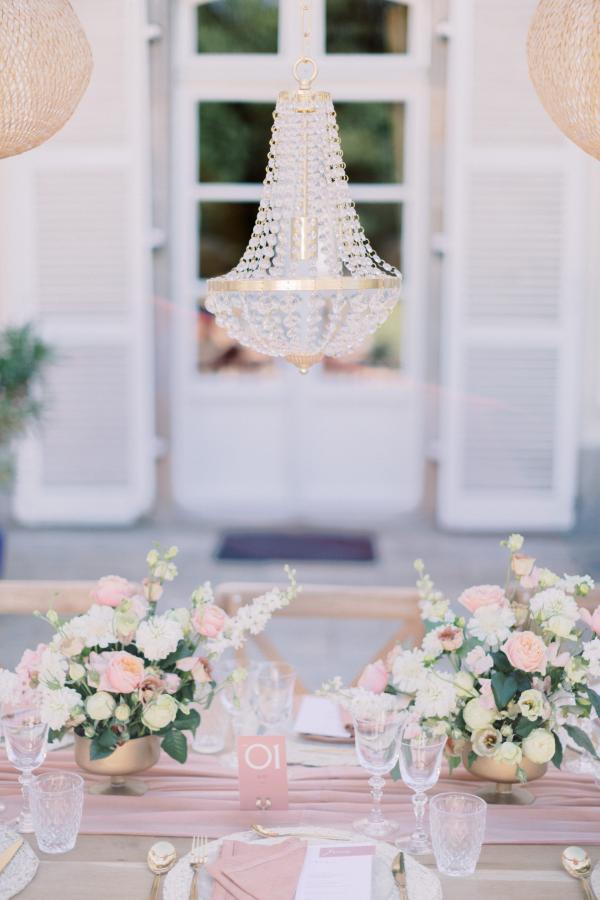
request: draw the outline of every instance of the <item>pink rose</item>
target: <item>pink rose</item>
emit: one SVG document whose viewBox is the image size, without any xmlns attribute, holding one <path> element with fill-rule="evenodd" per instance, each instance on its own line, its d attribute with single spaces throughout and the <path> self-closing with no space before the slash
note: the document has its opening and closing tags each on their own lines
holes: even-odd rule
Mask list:
<svg viewBox="0 0 600 900">
<path fill-rule="evenodd" d="M 502 648 L 512 666 L 516 669 L 527 672 L 537 672 L 544 675 L 546 670 L 547 658 L 546 647 L 543 640 L 531 631 L 514 632 L 506 641 Z"/>
<path fill-rule="evenodd" d="M 199 657 L 190 656 L 181 659 L 175 664 L 180 671 L 187 672 L 191 672 L 194 679 L 197 684 L 201 684 L 209 682 L 212 676 L 211 667 L 207 659 Z"/>
<path fill-rule="evenodd" d="M 442 646 L 445 651 L 454 651 L 458 649 L 462 646 L 464 639 L 463 631 L 459 628 L 451 625 L 446 625 L 437 632 L 437 636 Z"/>
<path fill-rule="evenodd" d="M 358 687 L 370 692 L 377 694 L 383 693 L 388 683 L 389 674 L 387 668 L 382 660 L 378 660 L 374 663 L 368 664 L 363 671 L 358 681 Z"/>
<path fill-rule="evenodd" d="M 465 663 L 467 667 L 474 675 L 478 676 L 489 670 L 493 665 L 493 658 L 485 652 L 484 648 L 480 646 L 477 646 L 467 654 L 465 658 Z"/>
<path fill-rule="evenodd" d="M 495 605 L 504 606 L 509 602 L 502 588 L 496 585 L 478 585 L 467 589 L 458 597 L 458 602 L 465 607 L 472 613 L 482 607 Z"/>
<path fill-rule="evenodd" d="M 108 651 L 100 654 L 90 653 L 90 666 L 99 674 L 100 678 L 97 689 L 115 693 L 120 693 L 124 694 L 131 693 L 139 688 L 143 678 L 144 670 L 144 664 L 143 660 L 125 651 Z"/>
<path fill-rule="evenodd" d="M 104 605 L 112 607 L 116 607 L 120 604 L 122 600 L 127 599 L 135 595 L 138 590 L 137 586 L 122 577 L 113 575 L 100 578 L 95 588 L 90 592 L 90 596 L 93 602 L 100 605 Z"/>
<path fill-rule="evenodd" d="M 201 635 L 210 638 L 215 638 L 220 634 L 224 627 L 227 618 L 225 612 L 219 607 L 213 604 L 205 604 L 195 609 L 192 618 L 192 623 L 196 631 Z"/>
<path fill-rule="evenodd" d="M 169 673 L 163 676 L 163 682 L 165 687 L 165 691 L 170 694 L 175 694 L 179 688 L 181 681 L 180 677 L 174 673 Z"/>
<path fill-rule="evenodd" d="M 38 677 L 42 656 L 48 645 L 43 643 L 39 643 L 34 651 L 30 649 L 25 650 L 18 664 L 15 669 L 16 674 L 18 675 L 24 688 L 36 687 L 38 683 Z"/>
<path fill-rule="evenodd" d="M 582 607 L 579 610 L 579 616 L 580 618 L 595 634 L 600 635 L 600 606 L 598 606 L 592 614 L 586 609 Z"/>
</svg>

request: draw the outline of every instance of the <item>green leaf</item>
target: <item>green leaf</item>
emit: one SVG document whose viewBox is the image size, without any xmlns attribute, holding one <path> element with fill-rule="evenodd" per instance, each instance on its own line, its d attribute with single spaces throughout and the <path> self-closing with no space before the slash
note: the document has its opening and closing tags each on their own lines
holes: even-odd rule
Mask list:
<svg viewBox="0 0 600 900">
<path fill-rule="evenodd" d="M 514 729 L 515 733 L 522 738 L 527 737 L 532 731 L 541 726 L 543 720 L 539 717 L 534 720 L 530 720 L 524 717 L 520 717 Z"/>
<path fill-rule="evenodd" d="M 454 770 L 460 765 L 461 761 L 461 756 L 451 756 L 448 758 L 449 774 L 451 776 Z"/>
<path fill-rule="evenodd" d="M 400 693 L 393 685 L 389 684 L 387 684 L 384 690 L 384 693 L 392 695 L 397 695 Z"/>
<path fill-rule="evenodd" d="M 491 654 L 494 662 L 494 669 L 505 674 L 509 674 L 514 670 L 506 655 L 503 651 L 499 650 Z"/>
<path fill-rule="evenodd" d="M 396 781 L 401 780 L 401 775 L 400 770 L 399 763 L 396 763 L 390 774 L 391 774 L 392 780 Z"/>
<path fill-rule="evenodd" d="M 164 737 L 161 743 L 162 749 L 171 757 L 182 764 L 186 762 L 188 749 L 187 740 L 180 730 L 173 728 Z"/>
<path fill-rule="evenodd" d="M 467 762 L 467 764 L 466 768 L 470 770 L 474 762 L 477 760 L 478 756 L 474 751 L 470 751 L 468 755 Z"/>
<path fill-rule="evenodd" d="M 526 773 L 524 769 L 523 770 L 520 766 L 516 766 L 516 775 L 520 783 L 524 783 L 528 781 L 528 778 Z"/>
<path fill-rule="evenodd" d="M 179 712 L 174 722 L 172 723 L 175 728 L 181 730 L 191 730 L 194 734 L 200 723 L 201 719 L 199 714 L 196 709 L 191 709 L 187 715 Z"/>
<path fill-rule="evenodd" d="M 114 750 L 114 746 L 109 748 L 102 746 L 98 738 L 93 738 L 90 749 L 90 757 L 91 761 L 104 759 L 111 755 Z"/>
<path fill-rule="evenodd" d="M 499 671 L 492 674 L 491 679 L 492 689 L 497 708 L 501 710 L 505 709 L 510 701 L 518 691 L 518 682 L 515 674 L 506 675 Z"/>
<path fill-rule="evenodd" d="M 592 704 L 597 715 L 600 717 L 600 695 L 589 687 L 586 688 L 589 699 Z"/>
<path fill-rule="evenodd" d="M 563 757 L 563 748 L 558 736 L 554 733 L 555 745 L 555 752 L 551 760 L 555 767 L 559 769 L 561 768 Z"/>
<path fill-rule="evenodd" d="M 598 759 L 598 757 L 593 743 L 583 730 L 576 726 L 570 725 L 564 725 L 565 729 L 573 741 L 579 746 L 595 758 Z"/>
</svg>

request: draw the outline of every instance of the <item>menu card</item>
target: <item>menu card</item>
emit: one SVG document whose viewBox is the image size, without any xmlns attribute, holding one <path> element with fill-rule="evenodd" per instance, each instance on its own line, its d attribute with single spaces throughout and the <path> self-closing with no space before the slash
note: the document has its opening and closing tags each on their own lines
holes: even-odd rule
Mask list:
<svg viewBox="0 0 600 900">
<path fill-rule="evenodd" d="M 349 733 L 343 722 L 339 705 L 328 698 L 309 695 L 304 695 L 294 726 L 296 733 L 318 735 L 348 741 L 350 737 Z"/>
<path fill-rule="evenodd" d="M 238 755 L 240 808 L 247 810 L 288 810 L 288 785 L 285 737 L 280 735 L 268 736 L 243 736 L 238 738 L 237 749 Z"/>
<path fill-rule="evenodd" d="M 340 845 L 312 845 L 308 847 L 303 868 L 294 900 L 350 900 L 371 900 L 372 894 L 373 865 L 375 853 L 375 845 L 344 844 Z"/>
</svg>

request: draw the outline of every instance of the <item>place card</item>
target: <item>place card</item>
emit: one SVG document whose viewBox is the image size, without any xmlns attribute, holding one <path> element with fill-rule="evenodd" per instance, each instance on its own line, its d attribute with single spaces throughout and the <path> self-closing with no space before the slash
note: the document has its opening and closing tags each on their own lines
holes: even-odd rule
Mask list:
<svg viewBox="0 0 600 900">
<path fill-rule="evenodd" d="M 329 698 L 310 695 L 305 695 L 302 699 L 299 711 L 294 724 L 294 729 L 297 733 L 305 735 L 314 735 L 347 742 L 352 740 L 349 732 L 344 723 L 339 705 Z"/>
<path fill-rule="evenodd" d="M 270 735 L 268 736 L 243 736 L 238 738 L 237 745 L 239 777 L 240 808 L 246 810 L 288 810 L 288 781 L 285 737 L 281 735 Z"/>
<path fill-rule="evenodd" d="M 372 894 L 373 866 L 375 851 L 375 845 L 346 844 L 333 846 L 329 845 L 312 845 L 308 847 L 303 868 L 296 891 L 295 900 L 337 900 L 371 900 Z"/>
</svg>

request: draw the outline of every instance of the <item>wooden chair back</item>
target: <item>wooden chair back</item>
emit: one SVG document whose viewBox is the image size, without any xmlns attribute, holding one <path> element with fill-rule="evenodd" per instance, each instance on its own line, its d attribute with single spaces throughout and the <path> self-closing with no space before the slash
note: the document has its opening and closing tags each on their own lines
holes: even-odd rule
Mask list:
<svg viewBox="0 0 600 900">
<path fill-rule="evenodd" d="M 290 605 L 277 612 L 274 616 L 304 619 L 328 619 L 381 620 L 390 622 L 391 634 L 386 642 L 371 659 L 362 661 L 355 683 L 366 663 L 385 657 L 398 642 L 414 645 L 421 642 L 424 632 L 423 623 L 420 616 L 418 592 L 413 588 L 377 587 L 354 587 L 323 585 L 303 585 L 302 590 Z M 228 582 L 218 585 L 215 591 L 216 602 L 230 615 L 235 614 L 240 607 L 274 586 L 267 583 Z M 264 658 L 274 662 L 285 662 L 266 632 L 251 638 Z M 247 648 L 243 647 L 236 655 L 241 666 L 248 662 Z M 297 690 L 301 693 L 307 692 L 302 680 L 297 680 Z"/>
<path fill-rule="evenodd" d="M 42 614 L 52 608 L 62 616 L 71 616 L 86 612 L 91 602 L 90 593 L 96 582 L 88 581 L 22 581 L 0 580 L 0 615 L 7 614 L 27 615 L 39 610 Z"/>
</svg>

